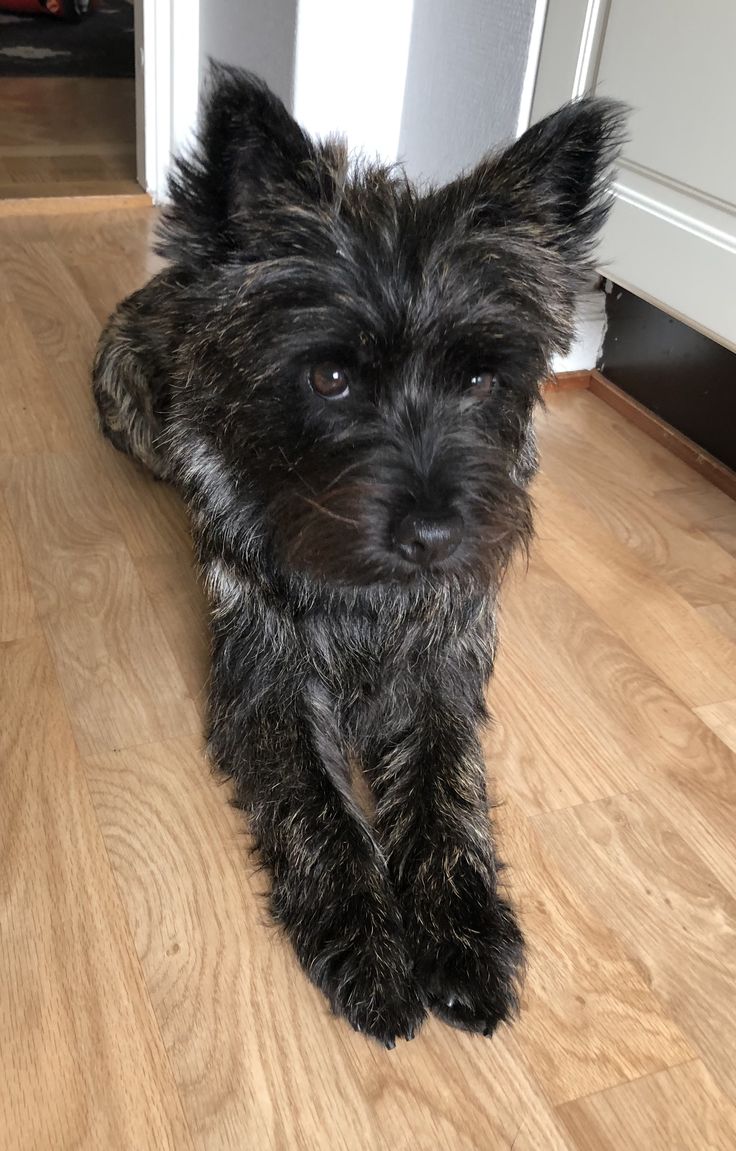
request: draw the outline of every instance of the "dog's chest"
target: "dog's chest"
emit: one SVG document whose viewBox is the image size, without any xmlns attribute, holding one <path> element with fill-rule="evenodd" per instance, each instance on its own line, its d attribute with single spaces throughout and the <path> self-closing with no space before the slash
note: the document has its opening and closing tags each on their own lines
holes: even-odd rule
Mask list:
<svg viewBox="0 0 736 1151">
<path fill-rule="evenodd" d="M 458 612 L 456 604 L 449 611 L 442 602 L 408 610 L 395 602 L 379 612 L 333 611 L 311 617 L 301 625 L 305 654 L 319 678 L 329 689 L 334 698 L 366 706 L 390 685 L 408 681 L 420 682 L 435 678 L 448 663 L 474 677 L 487 678 L 491 670 L 495 645 L 495 606 L 491 600 L 485 599 L 465 612 Z"/>
</svg>

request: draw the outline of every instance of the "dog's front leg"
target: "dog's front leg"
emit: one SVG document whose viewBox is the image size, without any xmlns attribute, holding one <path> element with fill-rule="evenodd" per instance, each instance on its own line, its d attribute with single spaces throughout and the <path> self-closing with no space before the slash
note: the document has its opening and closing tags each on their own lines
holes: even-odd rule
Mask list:
<svg viewBox="0 0 736 1151">
<path fill-rule="evenodd" d="M 458 676 L 425 678 L 420 691 L 413 686 L 392 695 L 403 700 L 400 709 L 392 702 L 374 729 L 367 764 L 376 797 L 376 832 L 387 854 L 390 873 L 402 907 L 407 934 L 412 939 L 417 977 L 432 1010 L 449 1024 L 490 1036 L 498 1023 L 512 1017 L 517 1009 L 518 981 L 523 959 L 523 939 L 511 908 L 499 891 L 499 865 L 491 838 L 486 789 L 485 764 L 477 732 L 484 717 L 482 684 L 475 692 Z"/>
<path fill-rule="evenodd" d="M 397 1037 L 412 1038 L 426 1013 L 413 973 L 411 956 L 405 942 L 400 910 L 388 877 L 385 857 L 349 791 L 347 767 L 328 701 L 321 686 L 306 680 L 296 683 L 288 659 L 269 672 L 264 657 L 245 682 L 236 669 L 250 663 L 228 654 L 229 644 L 216 645 L 213 675 L 211 752 L 218 765 L 235 779 L 238 802 L 248 811 L 257 846 L 272 877 L 272 914 L 284 928 L 306 973 L 327 997 L 334 1011 L 345 1016 L 355 1029 L 369 1034 L 391 1048 Z"/>
</svg>

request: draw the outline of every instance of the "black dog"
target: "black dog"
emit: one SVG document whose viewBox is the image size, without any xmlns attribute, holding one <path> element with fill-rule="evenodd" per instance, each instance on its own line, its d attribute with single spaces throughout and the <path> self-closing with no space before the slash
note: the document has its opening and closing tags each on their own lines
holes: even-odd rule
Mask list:
<svg viewBox="0 0 736 1151">
<path fill-rule="evenodd" d="M 112 442 L 179 487 L 188 505 L 211 608 L 213 642 L 210 753 L 232 778 L 272 881 L 271 906 L 309 976 L 352 1025 L 387 1044 L 414 1034 L 429 1008 L 450 1024 L 488 1035 L 515 1011 L 523 944 L 513 913 L 499 892 L 499 865 L 490 839 L 484 763 L 479 741 L 494 654 L 497 593 L 511 553 L 531 538 L 530 481 L 537 463 L 530 419 L 552 356 L 571 342 L 575 298 L 609 202 L 608 182 L 623 119 L 620 106 L 592 98 L 566 106 L 468 174 L 441 188 L 416 190 L 399 169 L 349 163 L 340 142 L 312 142 L 263 84 L 247 74 L 216 66 L 197 152 L 175 165 L 157 247 L 171 264 L 118 308 L 103 332 L 94 368 L 94 388 L 103 430 Z M 370 784 L 375 809 L 368 815 L 357 801 L 349 773 L 359 762 Z"/>
</svg>

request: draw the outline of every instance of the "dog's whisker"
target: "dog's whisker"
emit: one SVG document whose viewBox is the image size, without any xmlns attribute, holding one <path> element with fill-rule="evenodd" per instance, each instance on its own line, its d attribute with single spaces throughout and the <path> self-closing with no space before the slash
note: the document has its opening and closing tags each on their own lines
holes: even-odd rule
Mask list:
<svg viewBox="0 0 736 1151">
<path fill-rule="evenodd" d="M 345 466 L 327 485 L 325 490 L 328 491 L 342 480 L 346 475 L 362 466 L 362 461 L 354 461 Z"/>
<path fill-rule="evenodd" d="M 336 513 L 317 501 L 299 494 L 300 499 L 320 513 L 325 515 L 334 520 L 356 527 L 360 526 L 357 520 Z"/>
</svg>

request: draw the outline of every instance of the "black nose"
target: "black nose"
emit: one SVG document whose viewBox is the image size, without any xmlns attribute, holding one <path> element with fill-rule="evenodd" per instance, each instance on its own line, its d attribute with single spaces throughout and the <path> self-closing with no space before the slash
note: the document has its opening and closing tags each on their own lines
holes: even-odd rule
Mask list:
<svg viewBox="0 0 736 1151">
<path fill-rule="evenodd" d="M 401 520 L 395 532 L 395 543 L 397 551 L 407 561 L 423 567 L 428 567 L 449 557 L 455 550 L 462 539 L 463 531 L 463 521 L 459 515 L 453 514 L 440 517 L 427 517 L 410 514 Z"/>
</svg>

